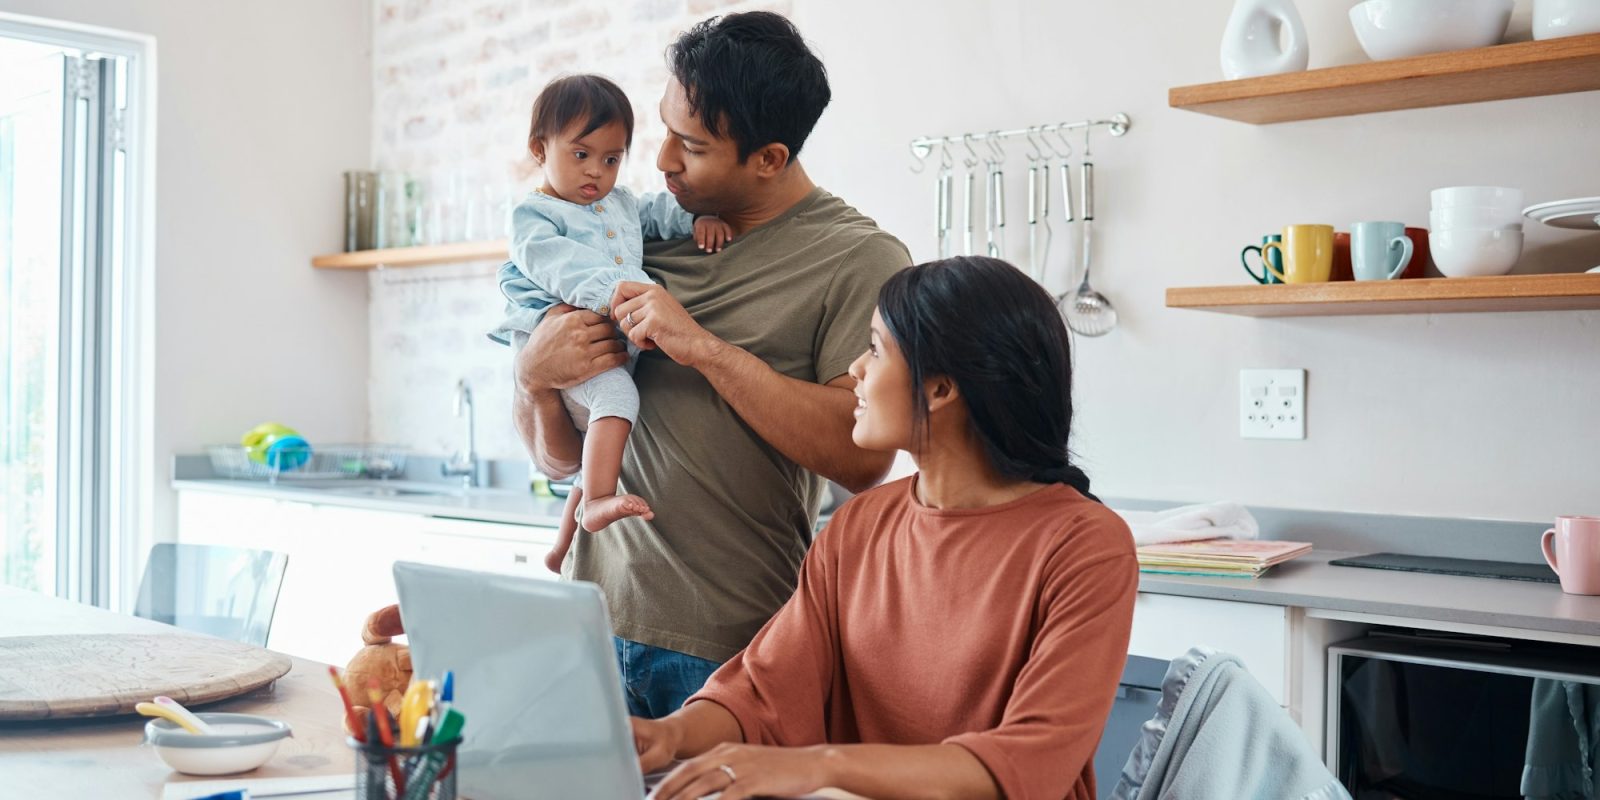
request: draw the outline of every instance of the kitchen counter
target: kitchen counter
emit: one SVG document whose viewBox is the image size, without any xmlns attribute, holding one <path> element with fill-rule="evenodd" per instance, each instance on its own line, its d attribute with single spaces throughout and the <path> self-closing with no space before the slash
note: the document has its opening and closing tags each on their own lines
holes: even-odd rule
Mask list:
<svg viewBox="0 0 1600 800">
<path fill-rule="evenodd" d="M 463 491 L 438 484 L 407 481 L 284 481 L 274 484 L 258 481 L 222 479 L 176 479 L 171 486 L 178 491 L 201 491 L 227 493 L 315 504 L 524 525 L 558 527 L 562 518 L 564 498 L 536 496 L 525 490 L 503 489 L 475 489 Z M 353 494 L 348 492 L 371 486 L 402 490 L 428 490 L 413 494 Z"/>
<path fill-rule="evenodd" d="M 1265 576 L 1253 579 L 1204 577 L 1141 573 L 1139 591 L 1144 592 L 1471 625 L 1480 625 L 1600 638 L 1600 597 L 1568 595 L 1555 584 L 1335 566 L 1326 562 L 1358 553 L 1318 549 L 1298 559 L 1272 568 Z"/>
</svg>

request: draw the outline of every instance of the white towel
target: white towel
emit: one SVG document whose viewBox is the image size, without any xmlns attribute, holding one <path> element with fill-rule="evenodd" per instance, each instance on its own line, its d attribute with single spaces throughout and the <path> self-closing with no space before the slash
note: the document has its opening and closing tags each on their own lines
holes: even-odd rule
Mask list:
<svg viewBox="0 0 1600 800">
<path fill-rule="evenodd" d="M 1245 507 L 1236 503 L 1213 503 L 1183 506 L 1161 511 L 1139 511 L 1115 510 L 1129 524 L 1136 546 L 1217 538 L 1254 539 L 1259 536 L 1259 528 L 1255 519 Z"/>
</svg>

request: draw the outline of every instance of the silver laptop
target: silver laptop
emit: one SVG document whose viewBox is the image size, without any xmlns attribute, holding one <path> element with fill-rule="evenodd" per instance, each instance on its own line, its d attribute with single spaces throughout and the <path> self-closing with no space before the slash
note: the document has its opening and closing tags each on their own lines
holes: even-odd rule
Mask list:
<svg viewBox="0 0 1600 800">
<path fill-rule="evenodd" d="M 480 800 L 518 800 L 529 797 L 580 797 L 598 800 L 639 800 L 645 793 L 622 693 L 609 620 L 601 593 L 593 584 L 547 581 L 397 561 L 393 570 L 416 677 L 439 678 L 447 669 L 454 672 L 454 705 L 466 716 L 465 738 L 459 753 L 458 794 Z"/>
</svg>

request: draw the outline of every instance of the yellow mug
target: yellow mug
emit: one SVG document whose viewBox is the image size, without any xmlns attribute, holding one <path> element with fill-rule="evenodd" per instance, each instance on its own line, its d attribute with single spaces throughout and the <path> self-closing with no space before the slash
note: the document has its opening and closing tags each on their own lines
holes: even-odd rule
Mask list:
<svg viewBox="0 0 1600 800">
<path fill-rule="evenodd" d="M 1267 269 L 1285 283 L 1314 283 L 1331 281 L 1334 250 L 1334 229 L 1332 225 L 1305 224 L 1286 226 L 1283 230 L 1282 242 L 1273 242 L 1262 245 L 1261 255 Z M 1274 249 L 1278 250 L 1283 266 L 1282 272 L 1273 265 L 1268 253 Z"/>
</svg>

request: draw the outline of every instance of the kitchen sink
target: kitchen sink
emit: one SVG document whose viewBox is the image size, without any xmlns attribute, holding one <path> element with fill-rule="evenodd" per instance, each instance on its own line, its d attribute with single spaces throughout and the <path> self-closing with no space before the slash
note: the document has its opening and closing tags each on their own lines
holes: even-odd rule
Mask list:
<svg viewBox="0 0 1600 800">
<path fill-rule="evenodd" d="M 372 497 L 417 497 L 440 496 L 463 496 L 464 490 L 459 487 L 410 484 L 395 485 L 388 484 L 364 484 L 349 486 L 331 486 L 319 489 L 325 492 L 349 496 Z"/>
</svg>

